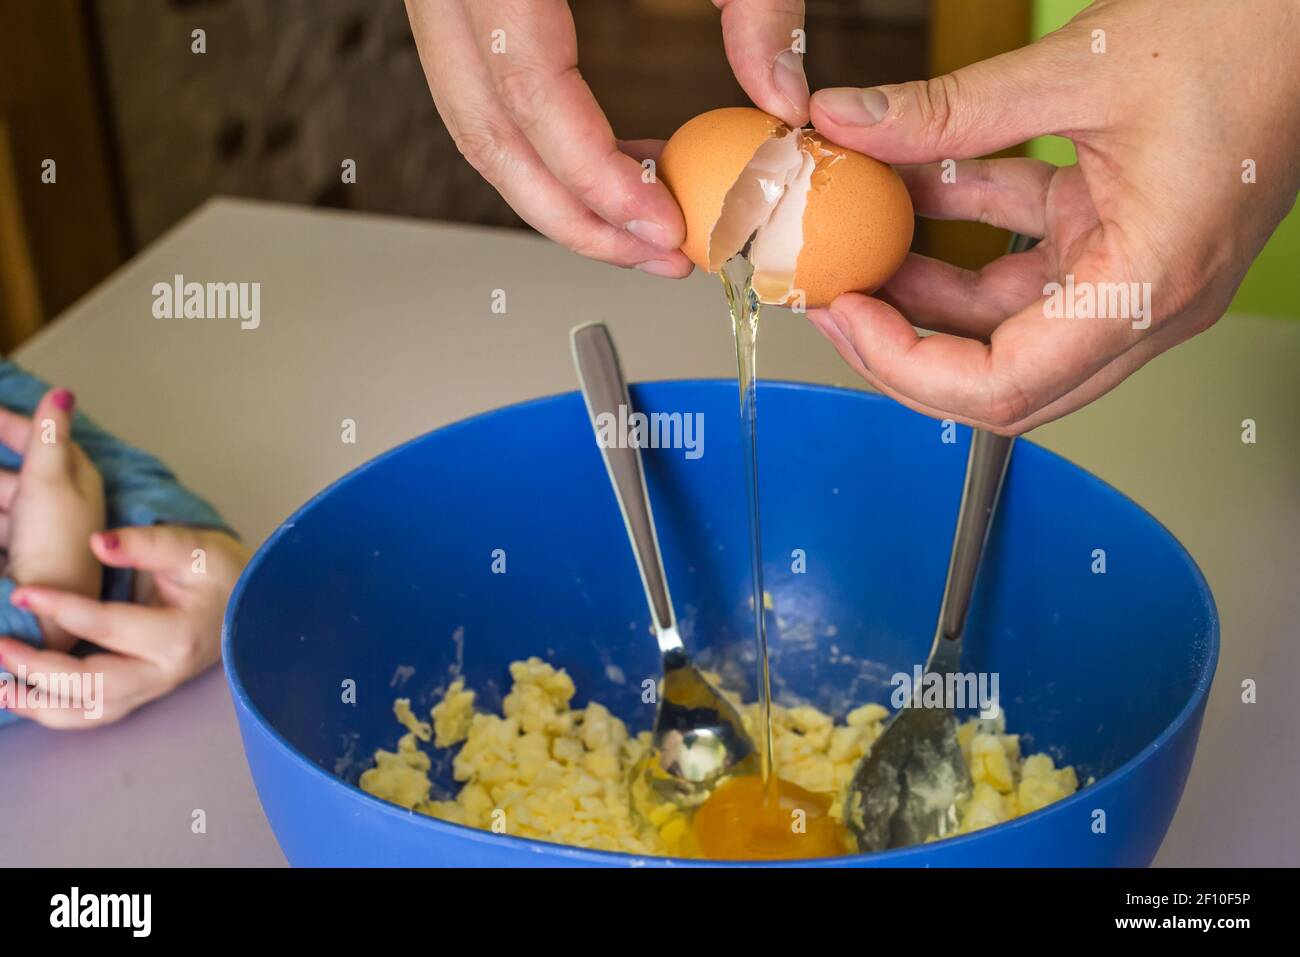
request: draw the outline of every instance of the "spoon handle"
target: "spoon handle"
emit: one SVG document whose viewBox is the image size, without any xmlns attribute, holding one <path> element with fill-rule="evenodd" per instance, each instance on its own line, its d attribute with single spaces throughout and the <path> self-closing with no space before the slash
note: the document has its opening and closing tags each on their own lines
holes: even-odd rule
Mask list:
<svg viewBox="0 0 1300 957">
<path fill-rule="evenodd" d="M 1015 439 L 980 430 L 973 430 L 957 524 L 932 659 L 941 653 L 941 644 L 955 645 L 958 649 L 982 555 Z M 954 669 L 959 662 L 951 661 Z"/>
<path fill-rule="evenodd" d="M 927 670 L 942 673 L 956 672 L 960 664 L 961 638 L 982 556 L 1005 476 L 1015 439 L 977 429 L 973 431 L 951 555 L 936 633 L 927 665 Z M 1025 252 L 1037 245 L 1037 239 L 1013 233 L 1008 250 L 1009 254 Z"/>
<path fill-rule="evenodd" d="M 636 560 L 662 651 L 676 650 L 681 644 L 676 635 L 675 620 L 644 476 L 640 451 L 631 441 L 625 427 L 632 412 L 629 394 L 613 341 L 605 325 L 593 322 L 575 327 L 571 332 L 571 343 L 576 368 L 586 406 Z"/>
</svg>

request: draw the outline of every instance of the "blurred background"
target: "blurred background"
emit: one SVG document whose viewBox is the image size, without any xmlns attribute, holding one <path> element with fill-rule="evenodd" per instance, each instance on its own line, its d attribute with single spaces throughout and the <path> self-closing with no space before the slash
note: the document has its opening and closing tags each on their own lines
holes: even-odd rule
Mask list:
<svg viewBox="0 0 1300 957">
<path fill-rule="evenodd" d="M 527 228 L 459 155 L 428 94 L 401 0 L 0 0 L 0 351 L 15 346 L 206 199 L 221 194 L 404 216 Z M 747 102 L 724 60 L 718 14 L 710 0 L 572 0 L 583 74 L 621 138 L 666 137 L 682 122 L 703 110 Z M 1087 3 L 1082 0 L 807 0 L 808 70 L 811 86 L 870 85 L 929 76 L 1017 47 L 1064 22 Z M 1300 229 L 1293 214 L 1238 299 L 1243 308 L 1276 314 L 1300 312 Z M 1002 252 L 1006 235 L 978 224 L 920 224 L 917 249 L 963 265 L 979 266 Z M 1029 150 L 1059 162 L 1073 161 L 1068 142 L 1030 144 Z M 338 171 L 345 158 L 357 161 L 358 183 L 342 188 Z M 207 53 L 191 53 L 191 31 L 206 32 Z M 43 162 L 57 160 L 55 182 L 42 181 Z"/>
</svg>

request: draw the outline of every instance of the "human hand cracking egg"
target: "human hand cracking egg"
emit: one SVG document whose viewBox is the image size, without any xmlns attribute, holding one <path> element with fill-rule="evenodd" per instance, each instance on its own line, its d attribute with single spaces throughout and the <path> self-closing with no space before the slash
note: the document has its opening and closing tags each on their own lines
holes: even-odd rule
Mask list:
<svg viewBox="0 0 1300 957">
<path fill-rule="evenodd" d="M 578 44 L 573 17 L 565 0 L 517 0 L 488 3 L 465 0 L 406 0 L 408 14 L 435 105 L 461 153 L 530 225 L 573 251 L 594 259 L 674 279 L 689 275 L 692 265 L 678 249 L 683 239 L 683 221 L 671 196 L 656 180 L 643 178 L 642 162 L 657 156 L 661 140 L 618 140 L 578 69 Z M 725 52 L 740 85 L 755 103 L 785 122 L 801 125 L 808 121 L 808 87 L 801 53 L 792 49 L 791 36 L 803 26 L 803 3 L 789 0 L 713 0 L 721 15 Z"/>
<path fill-rule="evenodd" d="M 1162 0 L 1098 0 L 1065 27 L 1019 50 L 938 77 L 869 89 L 823 89 L 809 103 L 800 54 L 790 47 L 791 32 L 803 27 L 803 4 L 772 0 L 714 0 L 723 13 L 724 46 L 740 84 L 760 108 L 797 127 L 811 120 L 820 137 L 899 166 L 922 216 L 987 222 L 1044 240 L 1034 250 L 1000 258 L 976 273 L 914 254 L 873 297 L 851 295 L 822 310 L 808 288 L 809 318 L 856 372 L 881 391 L 916 410 L 1006 434 L 1019 434 L 1096 400 L 1148 361 L 1215 323 L 1300 190 L 1300 103 L 1294 95 L 1294 50 L 1300 42 L 1300 11 L 1293 0 L 1253 0 L 1248 17 L 1233 0 L 1188 0 L 1173 18 Z M 658 157 L 658 141 L 618 141 L 580 78 L 572 19 L 562 0 L 520 0 L 493 20 L 522 43 L 497 57 L 480 55 L 492 28 L 476 5 L 450 2 L 439 18 L 426 15 L 433 0 L 407 0 L 436 104 L 462 151 L 529 223 L 566 246 L 593 258 L 679 279 L 705 260 L 661 181 L 642 182 L 640 161 Z M 1153 313 L 1136 326 L 1126 319 L 1068 323 L 1042 315 L 1044 285 L 1070 275 L 1087 283 L 1146 283 L 1152 288 Z M 1080 163 L 1062 168 L 1023 158 L 979 158 L 1048 133 L 1066 136 L 1076 144 Z M 838 256 L 854 256 L 849 237 L 817 232 L 802 253 L 809 264 L 823 259 L 827 273 L 841 269 Z M 957 183 L 940 185 L 937 163 L 957 159 Z M 1103 56 L 1092 48 L 1098 32 L 1113 40 Z M 737 156 L 725 155 L 718 169 L 736 171 Z M 1258 179 L 1241 176 L 1246 161 L 1259 170 Z M 937 334 L 918 338 L 914 324 Z"/>
</svg>

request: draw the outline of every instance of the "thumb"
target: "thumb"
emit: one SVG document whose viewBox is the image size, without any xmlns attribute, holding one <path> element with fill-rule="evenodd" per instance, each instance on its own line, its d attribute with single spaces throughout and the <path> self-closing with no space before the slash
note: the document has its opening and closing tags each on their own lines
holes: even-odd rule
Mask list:
<svg viewBox="0 0 1300 957">
<path fill-rule="evenodd" d="M 800 0 L 713 0 L 721 10 L 725 52 L 738 82 L 758 107 L 793 127 L 803 127 L 808 121 L 809 89 L 803 66 L 804 38 L 804 3 Z"/>
<path fill-rule="evenodd" d="M 1084 58 L 1091 56 L 1086 40 L 1067 30 L 1016 50 L 932 79 L 863 89 L 841 88 L 821 90 L 811 99 L 811 117 L 816 128 L 836 144 L 860 151 L 887 163 L 924 163 L 984 156 L 1046 134 L 1085 129 L 1094 121 L 1097 100 L 1086 82 L 1090 66 Z"/>
<path fill-rule="evenodd" d="M 75 405 L 75 395 L 67 388 L 55 388 L 46 393 L 38 404 L 33 414 L 31 431 L 23 457 L 22 473 L 43 476 L 68 471 L 72 441 L 72 416 Z"/>
</svg>

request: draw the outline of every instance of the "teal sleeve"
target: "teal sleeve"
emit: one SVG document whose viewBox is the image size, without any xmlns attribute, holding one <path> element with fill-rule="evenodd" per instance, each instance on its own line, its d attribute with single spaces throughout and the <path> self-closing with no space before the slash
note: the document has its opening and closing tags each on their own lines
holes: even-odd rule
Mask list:
<svg viewBox="0 0 1300 957">
<path fill-rule="evenodd" d="M 165 523 L 210 528 L 234 534 L 211 504 L 182 486 L 175 476 L 159 459 L 108 434 L 85 415 L 77 411 L 73 423 L 73 436 L 99 471 L 103 481 L 108 527 L 138 526 Z M 0 360 L 0 406 L 29 416 L 50 386 L 8 361 Z M 16 584 L 7 577 L 0 579 L 0 632 L 38 646 L 43 642 L 39 624 L 31 612 L 13 607 L 8 598 Z M 133 577 L 130 569 L 105 568 L 103 600 L 130 601 Z M 21 457 L 16 451 L 0 445 L 0 469 L 17 470 L 21 465 Z M 13 716 L 0 712 L 0 723 Z"/>
</svg>

